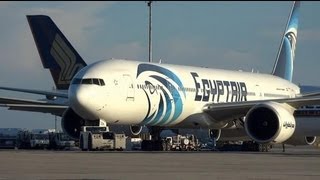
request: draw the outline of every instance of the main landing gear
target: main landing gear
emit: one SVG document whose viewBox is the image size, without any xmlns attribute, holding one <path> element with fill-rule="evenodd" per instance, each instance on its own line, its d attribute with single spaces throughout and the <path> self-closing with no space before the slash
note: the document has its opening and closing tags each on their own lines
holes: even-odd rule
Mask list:
<svg viewBox="0 0 320 180">
<path fill-rule="evenodd" d="M 242 151 L 253 151 L 262 152 L 266 152 L 271 151 L 269 150 L 273 147 L 272 146 L 271 144 L 261 144 L 251 141 L 247 141 L 243 143 L 242 146 Z"/>
<path fill-rule="evenodd" d="M 146 139 L 142 140 L 141 145 L 141 150 L 146 151 L 162 151 L 166 149 L 166 145 L 164 141 L 161 139 L 160 134 L 162 130 L 160 127 L 154 126 L 149 128 L 149 132 L 150 134 L 149 139 Z"/>
</svg>

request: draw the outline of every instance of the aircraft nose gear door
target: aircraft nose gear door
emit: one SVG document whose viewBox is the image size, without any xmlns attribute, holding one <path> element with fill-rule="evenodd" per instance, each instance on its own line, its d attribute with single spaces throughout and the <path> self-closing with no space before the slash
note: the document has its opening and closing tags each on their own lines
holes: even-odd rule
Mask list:
<svg viewBox="0 0 320 180">
<path fill-rule="evenodd" d="M 134 101 L 134 97 L 135 91 L 133 81 L 130 75 L 128 74 L 123 74 L 124 84 L 125 89 L 127 90 L 127 94 L 126 101 Z"/>
</svg>

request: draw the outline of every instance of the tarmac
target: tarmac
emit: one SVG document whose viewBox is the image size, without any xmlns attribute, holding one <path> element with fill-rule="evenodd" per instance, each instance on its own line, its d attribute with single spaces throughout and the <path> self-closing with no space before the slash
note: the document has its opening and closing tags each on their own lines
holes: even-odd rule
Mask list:
<svg viewBox="0 0 320 180">
<path fill-rule="evenodd" d="M 95 179 L 120 180 L 132 179 L 142 180 L 146 179 L 155 180 L 166 180 L 170 179 L 179 180 L 194 179 L 198 180 L 207 179 L 288 179 L 320 179 L 320 148 L 302 146 L 304 147 L 287 147 L 286 152 L 282 152 L 282 148 L 275 148 L 270 152 L 226 152 L 210 151 L 188 152 L 157 152 L 125 151 L 121 152 L 103 151 L 86 152 L 82 151 L 60 151 L 38 150 L 0 150 L 0 179 L 84 179 L 88 180 Z"/>
</svg>

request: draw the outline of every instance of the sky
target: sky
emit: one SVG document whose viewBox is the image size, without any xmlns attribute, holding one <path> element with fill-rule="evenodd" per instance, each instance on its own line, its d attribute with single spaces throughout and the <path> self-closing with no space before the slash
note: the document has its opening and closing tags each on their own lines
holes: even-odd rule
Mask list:
<svg viewBox="0 0 320 180">
<path fill-rule="evenodd" d="M 248 71 L 258 71 L 262 73 L 271 73 L 282 36 L 292 5 L 292 1 L 201 1 L 154 1 L 152 8 L 152 33 L 153 61 L 159 61 L 160 58 L 164 63 Z M 46 90 L 51 90 L 54 84 L 48 69 L 43 69 L 27 20 L 26 15 L 44 14 L 50 16 L 82 57 L 89 64 L 103 59 L 122 58 L 143 61 L 148 61 L 148 8 L 145 1 L 125 1 L 113 2 L 109 1 L 89 2 L 40 1 L 12 2 L 0 1 L 0 86 Z M 320 62 L 320 2 L 302 1 L 300 10 L 299 25 L 294 65 L 293 82 L 297 84 L 320 86 L 319 72 Z M 49 114 L 8 110 L 0 106 L 0 128 L 55 128 L 55 117 Z M 40 96 L 0 90 L 0 96 L 30 99 L 40 99 L 45 97 Z M 60 118 L 58 118 L 58 128 L 60 125 Z"/>
</svg>

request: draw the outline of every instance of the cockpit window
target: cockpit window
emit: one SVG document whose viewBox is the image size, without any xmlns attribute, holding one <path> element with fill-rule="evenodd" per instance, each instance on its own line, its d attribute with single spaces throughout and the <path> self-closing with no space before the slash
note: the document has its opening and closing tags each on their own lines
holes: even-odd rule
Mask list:
<svg viewBox="0 0 320 180">
<path fill-rule="evenodd" d="M 81 85 L 82 84 L 92 84 L 92 79 L 82 79 Z"/>
<path fill-rule="evenodd" d="M 102 86 L 106 85 L 105 84 L 103 79 L 99 79 L 101 87 Z"/>
<path fill-rule="evenodd" d="M 100 85 L 99 81 L 97 80 L 99 79 L 92 79 L 93 84 Z"/>
<path fill-rule="evenodd" d="M 91 78 L 87 78 L 83 79 L 75 78 L 72 82 L 72 84 L 93 84 L 101 86 L 104 86 L 105 84 L 104 80 L 103 79 Z"/>
</svg>

